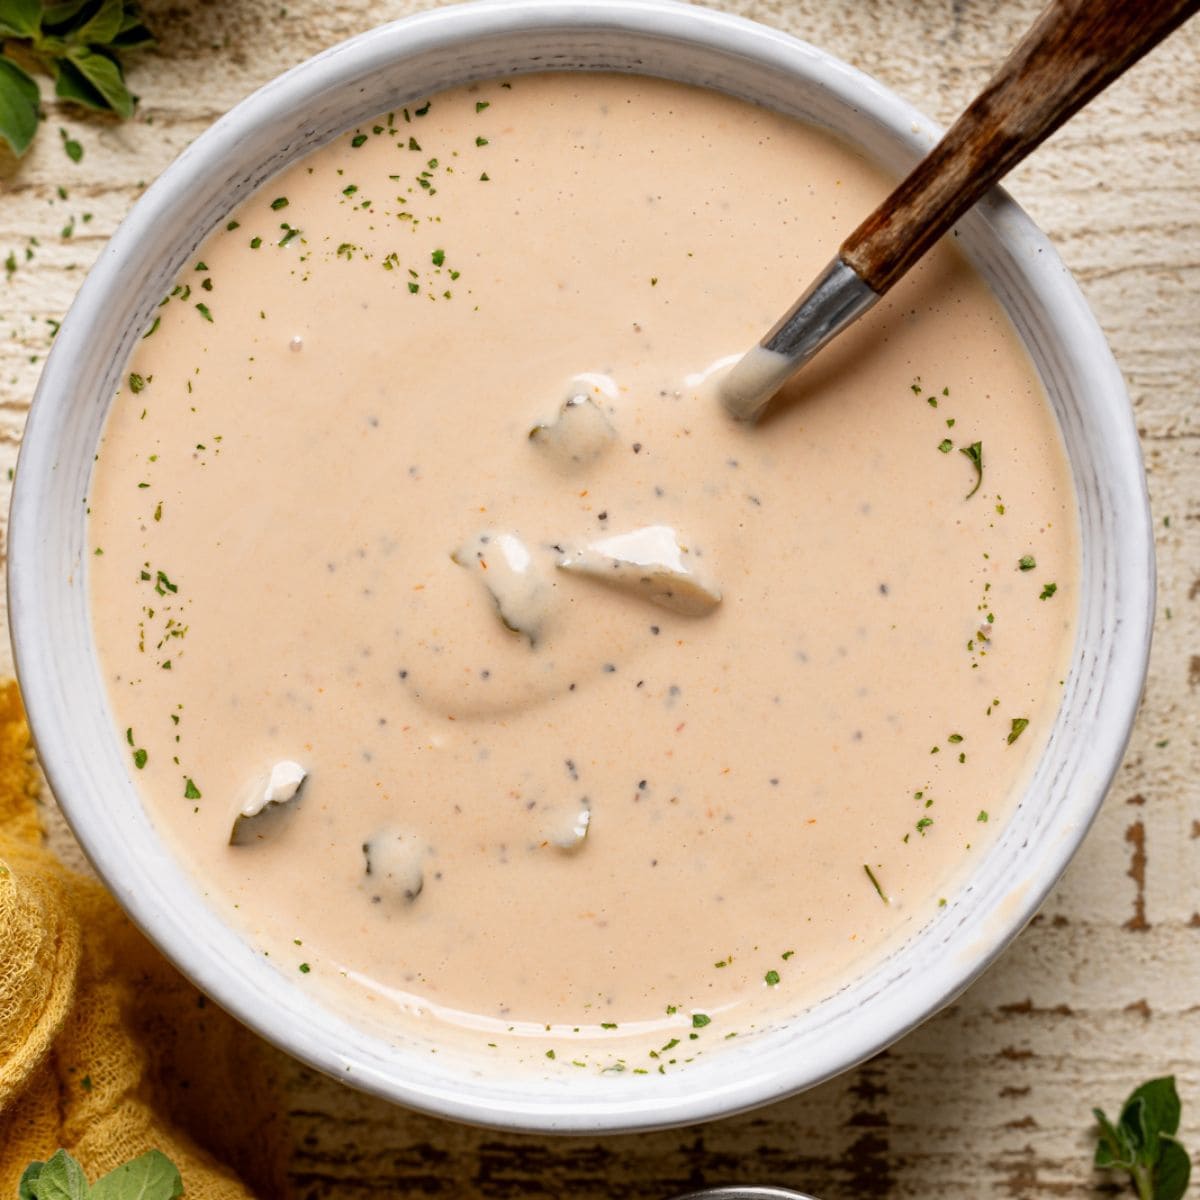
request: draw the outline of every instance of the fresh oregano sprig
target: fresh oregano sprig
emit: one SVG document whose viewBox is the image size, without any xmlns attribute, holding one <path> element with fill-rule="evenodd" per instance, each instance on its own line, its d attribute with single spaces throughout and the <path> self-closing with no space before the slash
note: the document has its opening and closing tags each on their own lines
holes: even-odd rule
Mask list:
<svg viewBox="0 0 1200 1200">
<path fill-rule="evenodd" d="M 175 1200 L 185 1194 L 180 1174 L 170 1159 L 158 1150 L 151 1150 L 117 1168 L 90 1185 L 80 1164 L 66 1150 L 60 1149 L 47 1161 L 31 1163 L 20 1178 L 18 1200 Z"/>
<path fill-rule="evenodd" d="M 26 152 L 36 134 L 39 116 L 39 91 L 35 76 L 39 71 L 53 78 L 56 97 L 85 107 L 129 118 L 135 102 L 124 80 L 123 56 L 130 51 L 152 45 L 153 37 L 145 26 L 137 0 L 0 0 L 0 137 L 18 157 Z"/>
<path fill-rule="evenodd" d="M 1124 1103 L 1115 1126 L 1099 1108 L 1092 1110 L 1100 1129 L 1094 1160 L 1097 1169 L 1128 1171 L 1140 1200 L 1181 1200 L 1187 1191 L 1191 1166 L 1189 1156 L 1175 1136 L 1180 1125 L 1181 1105 L 1172 1076 L 1152 1080 L 1135 1089 Z"/>
</svg>

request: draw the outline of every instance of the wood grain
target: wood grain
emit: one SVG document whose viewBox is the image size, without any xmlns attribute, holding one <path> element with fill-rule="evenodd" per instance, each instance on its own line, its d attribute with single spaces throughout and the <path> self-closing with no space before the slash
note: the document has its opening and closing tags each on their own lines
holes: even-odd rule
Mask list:
<svg viewBox="0 0 1200 1200">
<path fill-rule="evenodd" d="M 843 242 L 839 256 L 881 296 L 995 184 L 1075 113 L 1199 9 L 1200 0 L 1052 0 L 991 79 L 931 151 L 899 185 Z"/>
<path fill-rule="evenodd" d="M 477 1131 L 405 1113 L 285 1062 L 296 1197 L 662 1198 L 698 1185 L 740 1181 L 791 1185 L 828 1200 L 962 1198 L 1029 1200 L 1106 1195 L 1090 1164 L 1089 1107 L 1117 1104 L 1130 1087 L 1150 1075 L 1175 1070 L 1185 1099 L 1184 1141 L 1200 1149 L 1200 446 L 1200 28 L 1188 26 L 1149 55 L 1016 171 L 1009 186 L 1056 242 L 1093 305 L 1129 382 L 1146 457 L 1158 539 L 1160 586 L 1156 639 L 1143 709 L 1117 783 L 1081 852 L 1033 924 L 1000 961 L 950 1008 L 870 1063 L 806 1095 L 707 1127 L 632 1137 L 547 1140 Z M 130 76 L 143 101 L 138 120 L 125 126 L 83 121 L 48 104 L 48 119 L 30 158 L 0 186 L 0 260 L 12 249 L 19 267 L 0 289 L 0 491 L 51 334 L 88 266 L 141 188 L 214 118 L 267 78 L 338 39 L 424 6 L 397 0 L 291 0 L 283 7 L 254 0 L 148 0 L 149 19 L 163 42 Z M 864 68 L 943 122 L 962 110 L 1038 12 L 1035 0 L 729 0 L 722 6 L 790 31 Z M 59 125 L 83 141 L 86 157 L 76 166 L 61 152 Z M 60 820 L 52 838 L 64 858 L 80 859 Z"/>
</svg>

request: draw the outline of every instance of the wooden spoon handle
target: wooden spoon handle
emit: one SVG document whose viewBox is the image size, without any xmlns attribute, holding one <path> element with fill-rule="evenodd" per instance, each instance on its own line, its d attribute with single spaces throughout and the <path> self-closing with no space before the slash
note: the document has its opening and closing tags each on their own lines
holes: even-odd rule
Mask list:
<svg viewBox="0 0 1200 1200">
<path fill-rule="evenodd" d="M 936 146 L 842 245 L 839 256 L 876 292 L 882 295 L 995 183 L 1079 109 L 1200 8 L 1200 0 L 1053 0 L 979 95 Z"/>
</svg>

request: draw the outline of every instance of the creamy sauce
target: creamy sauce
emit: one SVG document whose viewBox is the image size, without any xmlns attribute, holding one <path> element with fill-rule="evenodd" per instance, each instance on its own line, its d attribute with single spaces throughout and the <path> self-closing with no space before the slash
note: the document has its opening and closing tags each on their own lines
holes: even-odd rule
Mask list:
<svg viewBox="0 0 1200 1200">
<path fill-rule="evenodd" d="M 535 1060 L 600 1064 L 614 1038 L 634 1070 L 665 1068 L 822 998 L 931 915 L 1005 817 L 1054 717 L 1074 625 L 1077 543 L 1070 475 L 1047 401 L 1000 308 L 971 270 L 945 245 L 801 375 L 758 426 L 732 421 L 716 397 L 719 374 L 762 334 L 889 183 L 858 156 L 813 130 L 720 95 L 649 80 L 573 75 L 529 77 L 446 93 L 342 137 L 266 185 L 205 242 L 138 348 L 106 428 L 91 495 L 93 618 L 118 730 L 153 819 L 205 892 L 285 973 L 386 1024 L 413 1007 L 494 1040 L 506 1031 L 536 1035 Z"/>
</svg>

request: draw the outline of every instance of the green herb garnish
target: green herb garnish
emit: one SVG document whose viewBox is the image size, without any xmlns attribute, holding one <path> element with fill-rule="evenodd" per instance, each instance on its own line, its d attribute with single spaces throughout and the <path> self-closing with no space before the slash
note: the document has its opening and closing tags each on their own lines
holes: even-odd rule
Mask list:
<svg viewBox="0 0 1200 1200">
<path fill-rule="evenodd" d="M 84 152 L 82 144 L 70 136 L 65 128 L 60 127 L 59 132 L 64 152 L 72 162 L 78 163 L 82 160 Z M 69 235 L 64 233 L 64 237 Z"/>
<path fill-rule="evenodd" d="M 1052 597 L 1057 592 L 1057 585 L 1053 582 L 1044 583 L 1043 589 L 1039 597 L 1042 600 L 1046 600 Z"/>
<path fill-rule="evenodd" d="M 1028 726 L 1030 722 L 1028 718 L 1012 718 L 1010 732 L 1007 737 L 1007 744 L 1010 745 L 1014 743 Z"/>
<path fill-rule="evenodd" d="M 771 969 L 766 972 L 764 978 L 765 983 L 769 986 L 777 986 L 780 982 L 780 976 L 777 970 Z"/>
<path fill-rule="evenodd" d="M 171 1161 L 159 1150 L 151 1150 L 118 1167 L 90 1185 L 80 1164 L 66 1150 L 60 1149 L 47 1161 L 30 1163 L 21 1176 L 18 1193 L 19 1200 L 172 1200 L 183 1195 L 183 1184 L 179 1172 Z"/>
<path fill-rule="evenodd" d="M 194 782 L 190 777 L 186 777 L 185 782 L 184 799 L 195 800 L 202 798 L 202 794 Z"/>
<path fill-rule="evenodd" d="M 864 864 L 863 869 L 880 898 L 886 904 L 890 904 L 890 900 L 883 890 L 881 884 L 868 864 Z"/>
<path fill-rule="evenodd" d="M 968 447 L 960 448 L 960 453 L 968 457 L 976 471 L 976 481 L 974 486 L 965 498 L 971 498 L 980 488 L 983 476 L 983 467 L 982 446 L 981 442 L 975 442 Z"/>
<path fill-rule="evenodd" d="M 692 1014 L 692 1026 L 697 1029 L 702 1028 L 710 1024 L 711 1018 L 706 1014 L 697 1012 Z"/>
<path fill-rule="evenodd" d="M 1133 1091 L 1126 1101 L 1115 1127 L 1098 1107 L 1092 1110 L 1100 1129 L 1093 1163 L 1098 1169 L 1127 1171 L 1140 1200 L 1182 1200 L 1188 1188 L 1191 1165 L 1188 1154 L 1175 1137 L 1180 1123 L 1181 1107 L 1173 1076 L 1150 1080 Z"/>
<path fill-rule="evenodd" d="M 39 88 L 32 74 L 40 72 L 53 78 L 56 98 L 82 107 L 127 118 L 133 113 L 134 99 L 124 81 L 123 57 L 127 52 L 153 45 L 153 38 L 142 22 L 139 4 L 132 0 L 6 0 L 0 4 L 0 137 L 18 157 L 26 152 L 36 135 L 39 117 Z M 60 132 L 65 153 L 76 163 L 83 157 L 83 147 L 64 130 Z"/>
<path fill-rule="evenodd" d="M 1025 572 L 1035 569 L 1036 565 L 1036 561 L 1032 555 L 1025 555 L 1020 558 L 1018 562 L 1018 570 Z"/>
</svg>

